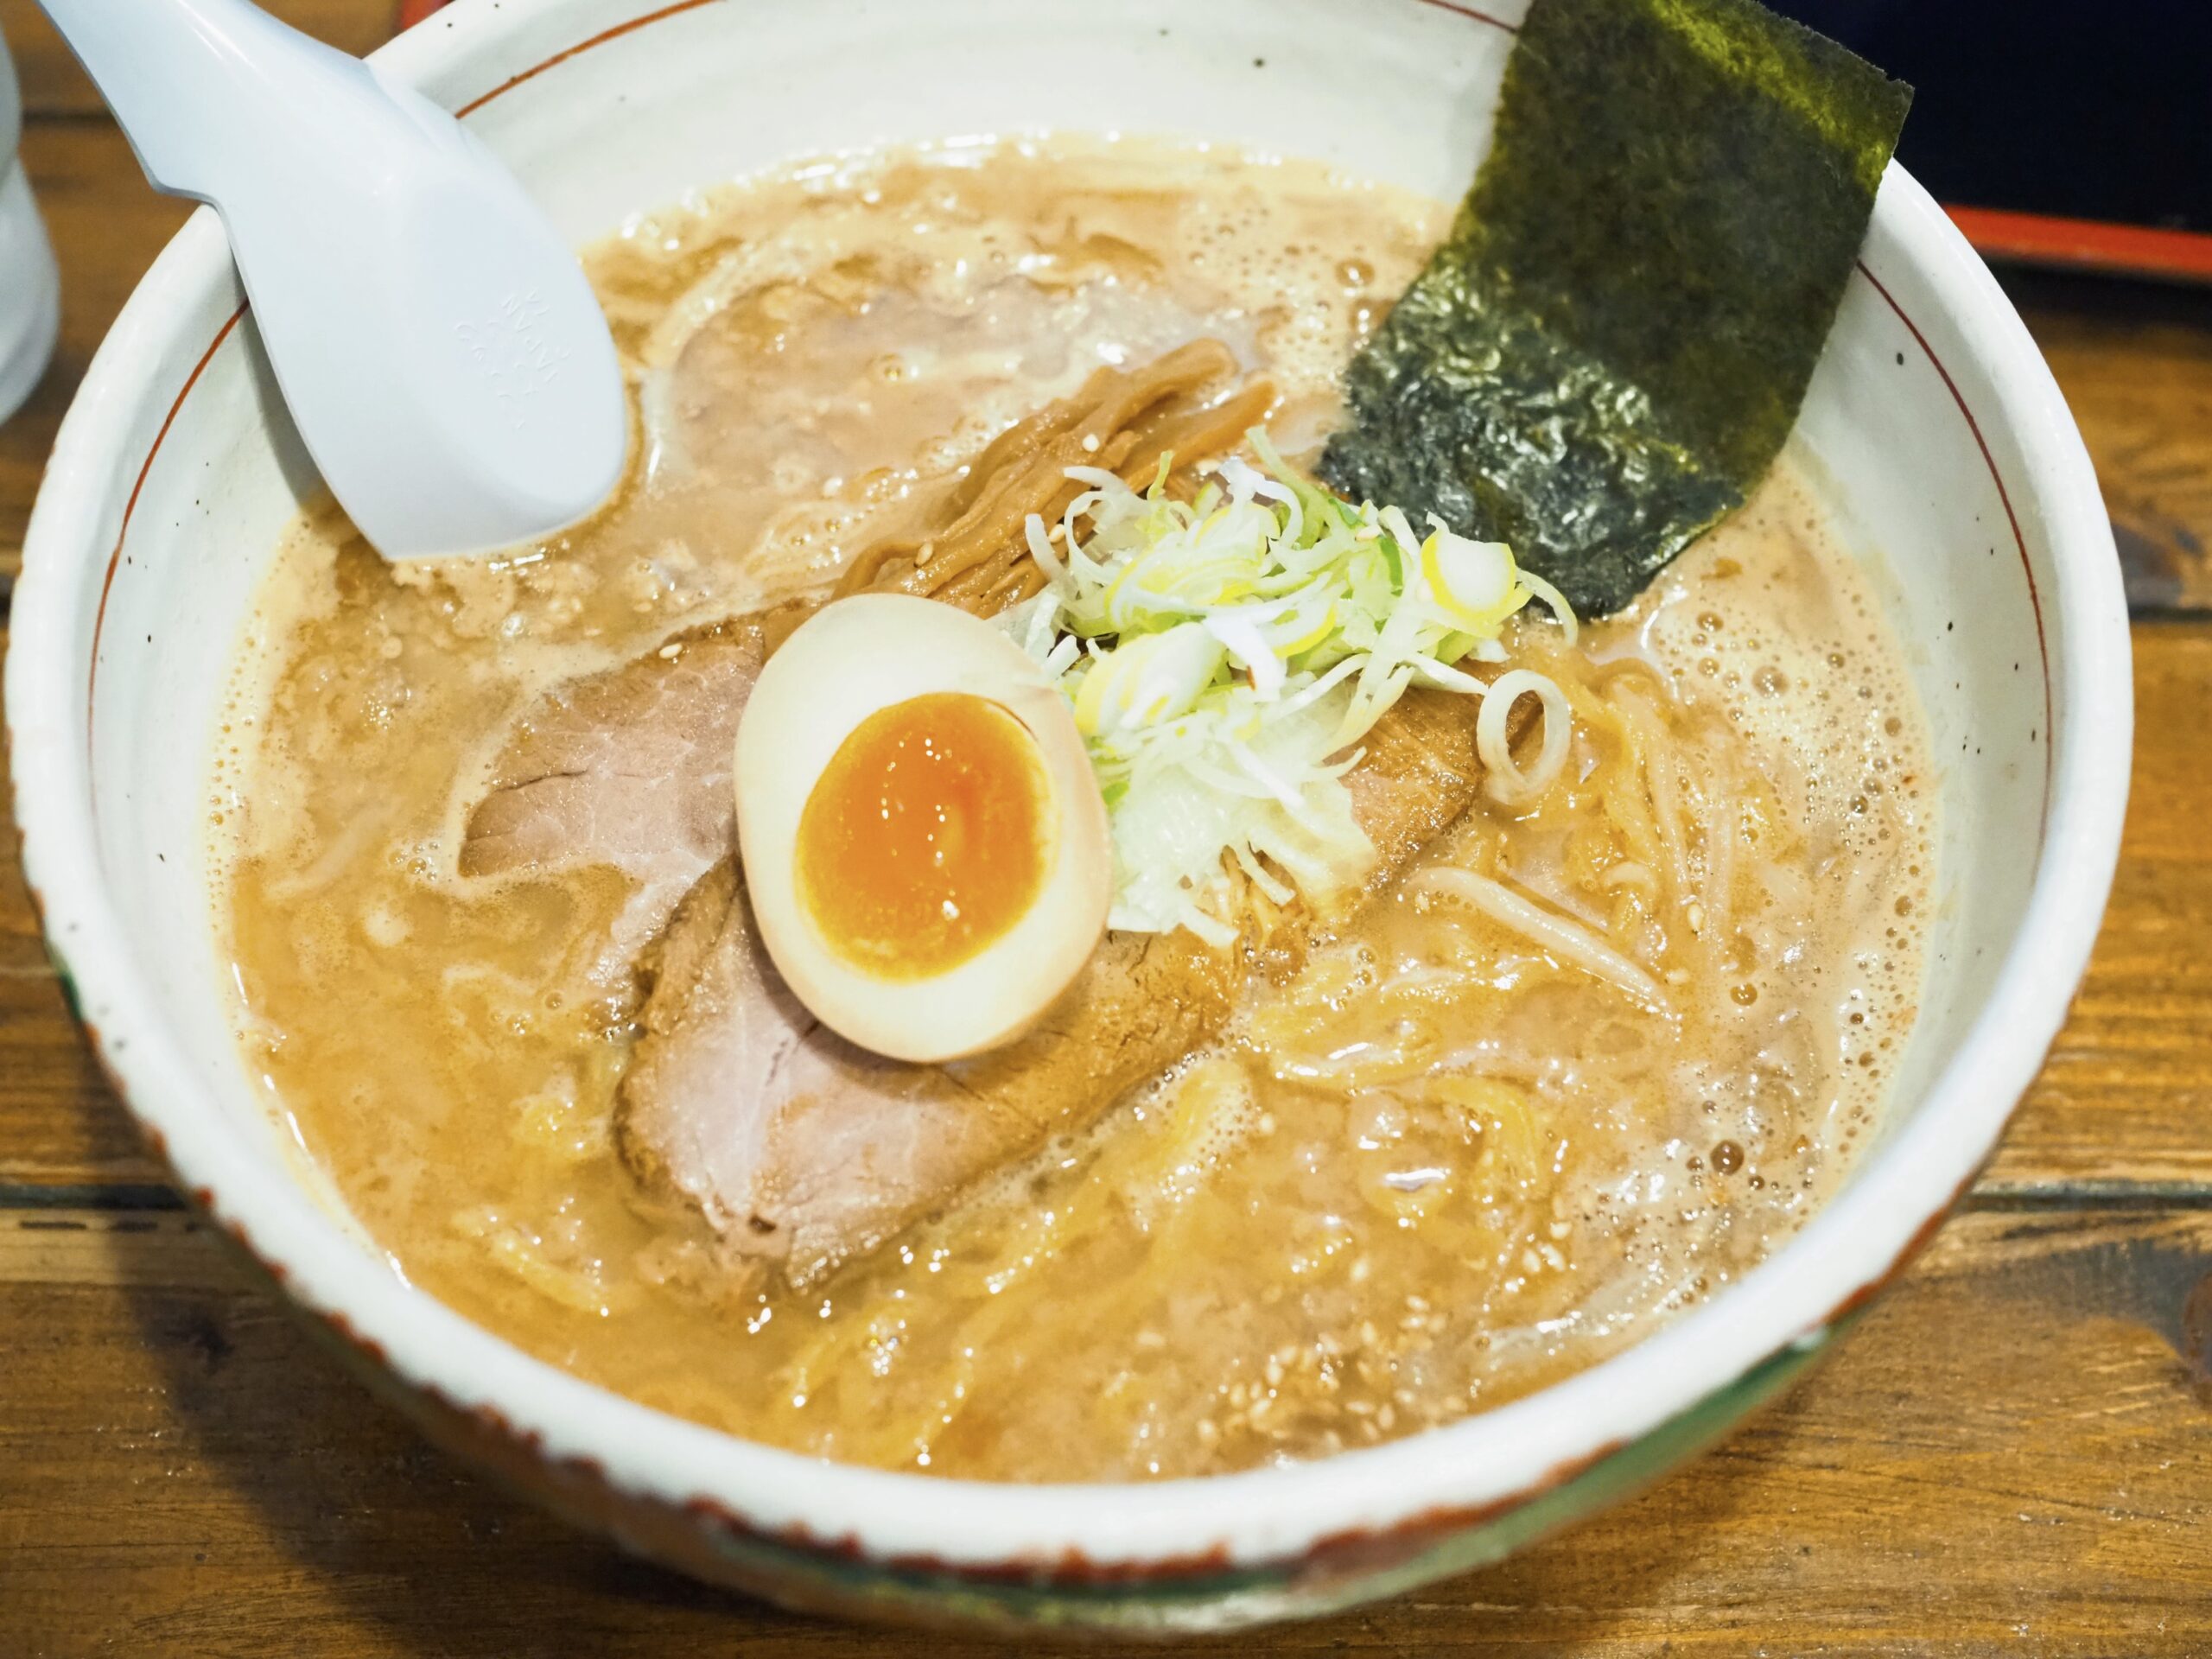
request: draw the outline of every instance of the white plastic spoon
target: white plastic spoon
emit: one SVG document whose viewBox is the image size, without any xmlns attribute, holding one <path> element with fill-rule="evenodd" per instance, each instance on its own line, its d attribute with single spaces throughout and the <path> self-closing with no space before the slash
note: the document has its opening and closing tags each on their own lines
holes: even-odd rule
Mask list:
<svg viewBox="0 0 2212 1659">
<path fill-rule="evenodd" d="M 274 372 L 303 439 L 332 491 L 375 548 L 392 559 L 470 555 L 546 535 L 592 511 L 615 486 L 625 456 L 627 423 L 616 354 L 604 319 L 574 256 L 499 162 L 450 116 L 374 67 L 313 41 L 241 0 L 40 0 L 120 119 L 143 169 L 156 189 L 211 203 L 220 214 Z"/>
</svg>

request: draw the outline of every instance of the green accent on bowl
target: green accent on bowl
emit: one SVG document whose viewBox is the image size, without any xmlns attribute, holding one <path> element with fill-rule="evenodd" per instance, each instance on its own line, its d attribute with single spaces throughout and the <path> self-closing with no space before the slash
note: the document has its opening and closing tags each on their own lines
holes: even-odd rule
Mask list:
<svg viewBox="0 0 2212 1659">
<path fill-rule="evenodd" d="M 46 953 L 72 1020 L 81 1027 L 85 1025 L 85 1018 L 75 978 L 67 961 L 49 937 L 45 941 Z"/>
</svg>

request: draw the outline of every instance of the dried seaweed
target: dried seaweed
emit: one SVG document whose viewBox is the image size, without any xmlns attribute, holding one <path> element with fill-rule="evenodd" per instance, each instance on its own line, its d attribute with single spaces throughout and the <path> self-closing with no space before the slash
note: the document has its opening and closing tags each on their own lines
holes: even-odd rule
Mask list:
<svg viewBox="0 0 2212 1659">
<path fill-rule="evenodd" d="M 1446 241 L 1347 372 L 1348 423 L 1325 450 L 1321 474 L 1343 493 L 1402 505 L 1418 524 L 1431 512 L 1465 533 L 1503 539 L 1588 615 L 1627 605 L 1664 563 L 1749 495 L 1786 441 L 1853 267 L 1911 92 L 1834 43 L 1746 0 L 1535 0 L 1507 68 L 1493 147 Z"/>
</svg>

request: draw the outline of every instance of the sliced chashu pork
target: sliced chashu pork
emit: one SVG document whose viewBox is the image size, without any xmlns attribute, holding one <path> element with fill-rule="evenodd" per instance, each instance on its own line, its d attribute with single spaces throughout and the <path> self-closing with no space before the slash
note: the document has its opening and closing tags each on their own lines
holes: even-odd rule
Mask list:
<svg viewBox="0 0 2212 1659">
<path fill-rule="evenodd" d="M 1255 963 L 1278 974 L 1294 965 L 1319 925 L 1299 906 L 1254 924 L 1247 948 L 1206 949 L 1188 933 L 1109 935 L 1081 977 L 1028 1035 L 999 1051 L 941 1067 L 899 1064 L 861 1051 L 821 1026 L 780 982 L 756 937 L 734 859 L 716 865 L 686 898 L 647 969 L 652 981 L 641 1039 L 619 1095 L 617 1128 L 626 1160 L 650 1185 L 684 1194 L 739 1254 L 771 1260 L 799 1282 L 866 1250 L 1058 1132 L 1072 1131 L 1214 1036 L 1227 1021 Z M 1383 719 L 1348 779 L 1358 818 L 1379 853 L 1370 891 L 1379 889 L 1471 804 L 1478 781 L 1472 699 L 1417 690 Z"/>
<path fill-rule="evenodd" d="M 614 865 L 637 884 L 609 936 L 607 956 L 618 970 L 628 967 L 700 874 L 734 844 L 733 751 L 738 719 L 772 641 L 763 619 L 750 618 L 674 636 L 655 652 L 613 669 L 571 681 L 535 699 L 518 719 L 493 766 L 487 791 L 469 815 L 459 857 L 461 874 L 476 877 L 589 865 Z"/>
<path fill-rule="evenodd" d="M 1075 984 L 1031 1032 L 1002 1049 L 942 1067 L 893 1062 L 853 1046 L 819 1023 L 780 982 L 755 932 L 734 858 L 713 868 L 684 899 L 663 939 L 643 1020 L 645 1031 L 621 1086 L 615 1122 L 624 1158 L 648 1186 L 688 1198 L 739 1255 L 775 1262 L 798 1281 L 874 1246 L 912 1217 L 948 1200 L 976 1179 L 1144 1083 L 1217 1030 L 1230 1011 L 1240 967 L 1232 951 L 1206 950 L 1190 935 L 1109 934 Z"/>
</svg>

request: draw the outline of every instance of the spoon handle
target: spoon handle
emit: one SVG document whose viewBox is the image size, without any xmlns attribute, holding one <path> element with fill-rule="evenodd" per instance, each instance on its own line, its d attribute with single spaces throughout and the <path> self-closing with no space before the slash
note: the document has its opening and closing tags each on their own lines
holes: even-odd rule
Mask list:
<svg viewBox="0 0 2212 1659">
<path fill-rule="evenodd" d="M 271 145 L 295 145 L 376 86 L 364 65 L 286 25 L 245 0 L 39 0 L 41 6 L 114 111 L 149 182 L 162 192 L 210 201 L 245 161 L 269 162 Z"/>
<path fill-rule="evenodd" d="M 511 545 L 570 524 L 600 503 L 621 475 L 629 427 L 620 363 L 605 320 L 573 252 L 517 181 L 455 118 L 380 69 L 312 41 L 243 0 L 40 0 L 114 110 L 155 188 L 209 203 L 219 214 L 279 389 L 322 478 L 362 531 L 389 557 L 454 556 Z"/>
</svg>

